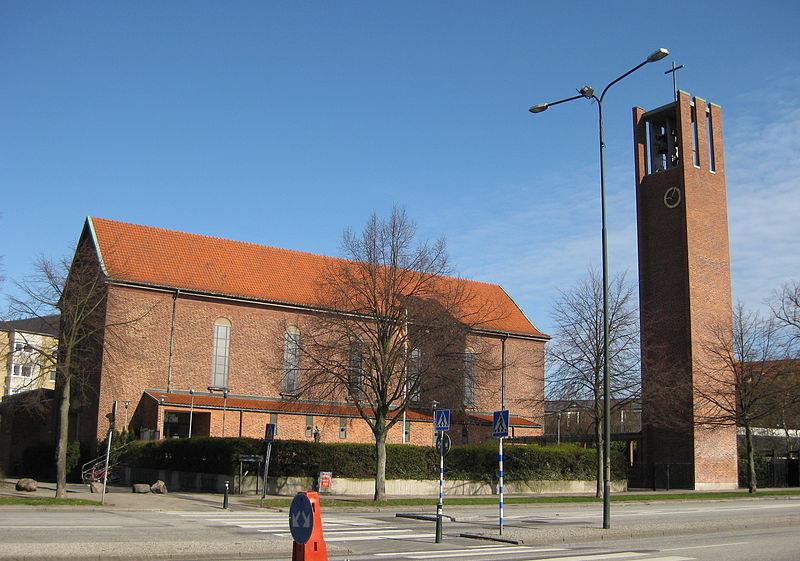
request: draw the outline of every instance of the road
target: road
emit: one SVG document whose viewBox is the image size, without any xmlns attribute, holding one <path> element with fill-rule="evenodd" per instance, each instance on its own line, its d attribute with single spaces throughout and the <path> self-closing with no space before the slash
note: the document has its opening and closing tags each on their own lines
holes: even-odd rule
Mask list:
<svg viewBox="0 0 800 561">
<path fill-rule="evenodd" d="M 434 522 L 416 517 L 398 517 L 394 511 L 330 510 L 321 514 L 330 561 L 387 561 L 413 559 L 524 561 L 596 561 L 793 560 L 800 559 L 800 498 L 730 500 L 726 501 L 670 501 L 647 503 L 614 503 L 610 530 L 600 529 L 601 506 L 594 504 L 508 505 L 503 536 L 499 535 L 496 507 L 445 507 L 446 519 L 443 543 L 434 544 Z M 21 559 L 164 559 L 237 559 L 291 560 L 291 544 L 287 512 L 258 510 L 237 505 L 231 511 L 204 504 L 191 509 L 155 511 L 99 508 L 21 508 L 0 510 L 0 560 Z M 462 534 L 522 541 L 518 544 L 466 537 Z"/>
</svg>

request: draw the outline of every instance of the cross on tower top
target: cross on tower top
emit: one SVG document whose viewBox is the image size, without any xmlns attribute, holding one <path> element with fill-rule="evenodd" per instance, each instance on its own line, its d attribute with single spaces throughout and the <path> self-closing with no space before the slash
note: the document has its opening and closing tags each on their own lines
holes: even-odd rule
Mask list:
<svg viewBox="0 0 800 561">
<path fill-rule="evenodd" d="M 684 68 L 683 64 L 676 66 L 676 62 L 672 61 L 672 68 L 664 73 L 667 74 L 672 74 L 673 84 L 674 96 L 674 100 L 677 101 L 677 82 L 676 78 L 677 70 Z"/>
</svg>

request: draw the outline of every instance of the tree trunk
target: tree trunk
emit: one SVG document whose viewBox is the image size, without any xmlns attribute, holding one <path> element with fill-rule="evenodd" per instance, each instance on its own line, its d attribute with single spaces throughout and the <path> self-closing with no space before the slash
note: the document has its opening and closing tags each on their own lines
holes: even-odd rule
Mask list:
<svg viewBox="0 0 800 561">
<path fill-rule="evenodd" d="M 757 482 L 754 455 L 753 444 L 751 427 L 749 423 L 745 423 L 746 443 L 746 447 L 748 470 L 748 491 L 754 494 L 757 490 Z"/>
<path fill-rule="evenodd" d="M 375 437 L 375 455 L 377 460 L 375 466 L 375 495 L 372 500 L 381 501 L 386 495 L 386 424 L 381 417 L 375 420 L 375 427 L 374 431 Z"/>
<path fill-rule="evenodd" d="M 595 433 L 596 457 L 596 497 L 603 497 L 604 468 L 605 463 L 604 458 L 603 421 L 603 415 L 600 398 L 595 398 Z"/>
<path fill-rule="evenodd" d="M 59 416 L 58 435 L 56 459 L 57 482 L 56 483 L 56 498 L 65 498 L 66 494 L 66 460 L 68 444 L 71 381 L 69 376 L 65 376 L 59 408 Z"/>
</svg>

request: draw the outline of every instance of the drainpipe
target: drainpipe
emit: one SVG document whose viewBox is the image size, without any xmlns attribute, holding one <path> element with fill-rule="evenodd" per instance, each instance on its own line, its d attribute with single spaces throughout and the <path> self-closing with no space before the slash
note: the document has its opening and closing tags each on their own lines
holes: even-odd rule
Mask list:
<svg viewBox="0 0 800 561">
<path fill-rule="evenodd" d="M 180 293 L 180 289 L 176 289 L 173 299 L 170 334 L 169 353 L 167 388 L 167 392 L 171 393 L 172 373 L 173 356 L 174 346 L 174 335 L 175 327 L 176 307 L 177 299 Z"/>
</svg>

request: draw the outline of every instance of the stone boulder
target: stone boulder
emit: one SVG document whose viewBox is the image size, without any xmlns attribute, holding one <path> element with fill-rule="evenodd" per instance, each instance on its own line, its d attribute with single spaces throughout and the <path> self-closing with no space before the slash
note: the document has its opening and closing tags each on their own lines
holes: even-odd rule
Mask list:
<svg viewBox="0 0 800 561">
<path fill-rule="evenodd" d="M 150 485 L 146 484 L 138 483 L 137 484 L 133 484 L 132 488 L 132 492 L 135 493 L 150 493 L 151 491 Z"/>
<path fill-rule="evenodd" d="M 15 489 L 18 491 L 34 492 L 37 491 L 38 486 L 37 482 L 33 479 L 29 478 L 24 478 L 19 480 L 16 484 Z"/>
<path fill-rule="evenodd" d="M 161 480 L 157 480 L 154 484 L 150 486 L 150 492 L 158 494 L 167 494 L 167 488 L 165 483 Z"/>
<path fill-rule="evenodd" d="M 102 493 L 103 489 L 103 485 L 102 482 L 94 481 L 89 483 L 90 492 L 93 493 Z"/>
</svg>

